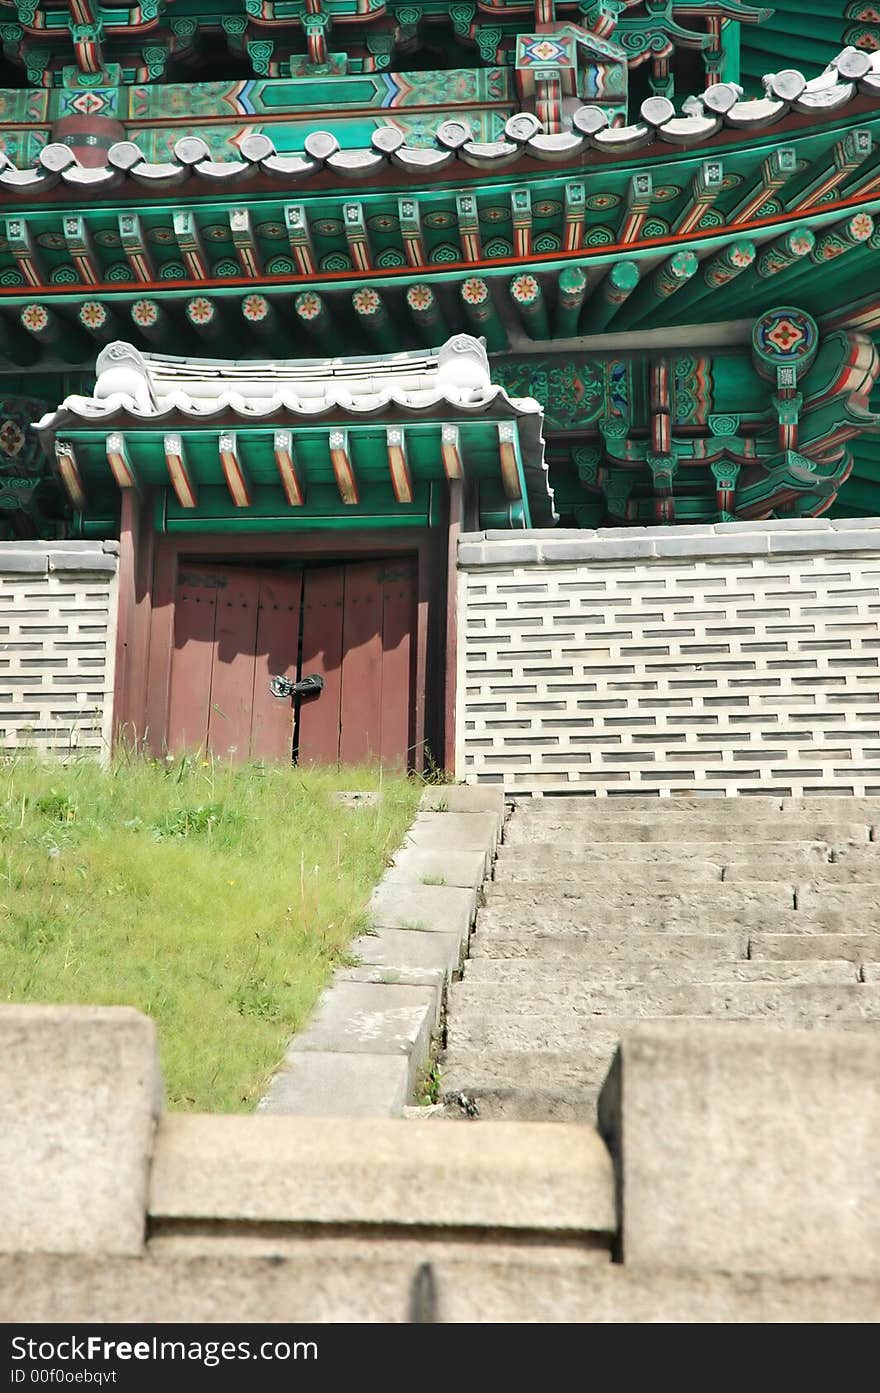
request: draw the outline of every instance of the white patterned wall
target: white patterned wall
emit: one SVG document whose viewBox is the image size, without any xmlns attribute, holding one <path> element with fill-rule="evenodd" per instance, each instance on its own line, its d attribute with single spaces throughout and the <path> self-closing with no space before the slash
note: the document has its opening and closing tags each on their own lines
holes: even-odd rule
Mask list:
<svg viewBox="0 0 880 1393">
<path fill-rule="evenodd" d="M 457 775 L 471 782 L 502 782 L 511 793 L 658 794 L 835 793 L 880 794 L 880 519 L 642 529 L 469 535 L 460 542 Z"/>
<path fill-rule="evenodd" d="M 116 557 L 110 549 L 117 544 L 87 543 L 0 543 L 0 751 L 35 749 L 42 753 L 65 755 L 74 751 L 92 751 L 104 757 L 110 752 L 116 607 Z"/>
</svg>

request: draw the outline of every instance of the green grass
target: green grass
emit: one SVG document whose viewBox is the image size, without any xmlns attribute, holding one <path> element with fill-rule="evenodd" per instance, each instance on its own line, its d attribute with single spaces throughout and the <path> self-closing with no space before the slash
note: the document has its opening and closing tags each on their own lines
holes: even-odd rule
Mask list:
<svg viewBox="0 0 880 1393">
<path fill-rule="evenodd" d="M 157 762 L 129 756 L 105 772 L 86 760 L 62 766 L 17 759 L 0 761 L 0 990 L 7 1001 L 128 1004 L 156 1018 L 169 1106 L 199 1111 L 244 1111 L 254 1106 L 290 1035 L 305 1022 L 334 965 L 347 960 L 351 938 L 368 926 L 365 904 L 415 812 L 420 786 L 370 770 L 292 770 L 258 766 L 234 767 L 188 758 Z M 377 805 L 345 809 L 332 800 L 334 789 L 382 789 Z"/>
</svg>

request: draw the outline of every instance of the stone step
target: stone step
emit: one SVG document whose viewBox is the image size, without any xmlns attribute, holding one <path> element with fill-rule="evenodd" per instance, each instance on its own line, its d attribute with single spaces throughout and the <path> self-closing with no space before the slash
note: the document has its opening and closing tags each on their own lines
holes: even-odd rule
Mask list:
<svg viewBox="0 0 880 1393">
<path fill-rule="evenodd" d="M 551 858 L 534 858 L 529 854 L 534 848 L 511 848 L 514 855 L 502 864 L 495 867 L 494 882 L 503 890 L 521 883 L 549 885 L 558 884 L 560 875 L 570 879 L 576 884 L 606 883 L 611 879 L 618 884 L 639 887 L 660 884 L 671 886 L 682 884 L 721 882 L 724 874 L 723 863 L 697 860 L 687 860 L 677 865 L 670 861 L 659 864 L 633 860 L 596 859 L 584 854 L 575 854 L 570 857 L 558 852 Z M 802 864 L 788 875 L 792 885 L 798 879 L 812 878 L 812 865 Z M 515 852 L 522 850 L 522 859 L 517 859 Z M 828 864 L 816 861 L 813 865 Z"/>
<path fill-rule="evenodd" d="M 637 903 L 621 909 L 604 908 L 597 916 L 591 896 L 555 900 L 546 895 L 525 899 L 493 899 L 479 912 L 476 933 L 480 942 L 494 936 L 507 939 L 548 933 L 580 936 L 600 942 L 649 934 L 691 935 L 697 930 L 703 935 L 729 935 L 735 932 L 777 934 L 870 934 L 880 930 L 880 917 L 872 911 L 829 909 L 807 911 L 790 907 L 777 910 L 765 910 L 760 902 L 731 908 L 721 897 L 730 893 L 722 886 L 715 897 L 704 897 L 704 903 L 694 909 L 695 896 L 679 897 L 670 905 L 657 898 L 634 897 Z"/>
<path fill-rule="evenodd" d="M 880 956 L 880 923 L 874 933 L 850 934 L 842 931 L 836 934 L 756 933 L 750 937 L 748 947 L 750 960 L 757 961 L 765 960 L 791 962 L 796 960 L 811 959 L 822 961 L 841 959 L 860 965 Z"/>
<path fill-rule="evenodd" d="M 567 872 L 575 886 L 612 880 L 617 884 L 640 890 L 662 885 L 668 887 L 713 883 L 738 884 L 742 883 L 763 884 L 782 881 L 793 888 L 801 882 L 817 885 L 877 885 L 880 881 L 880 857 L 875 857 L 860 866 L 851 864 L 847 858 L 835 863 L 815 858 L 798 862 L 786 856 L 756 858 L 726 863 L 688 860 L 679 865 L 669 862 L 657 864 L 628 859 L 609 861 L 558 855 L 554 860 L 533 857 L 524 854 L 521 861 L 512 860 L 495 869 L 495 883 L 503 889 L 526 883 L 544 885 L 558 883 L 558 878 Z"/>
<path fill-rule="evenodd" d="M 880 914 L 880 883 L 866 883 L 834 885 L 819 882 L 797 885 L 797 908 L 808 913 L 832 911 L 844 913 L 850 911 Z"/>
<path fill-rule="evenodd" d="M 611 863 L 635 871 L 638 866 L 668 868 L 674 873 L 684 872 L 690 865 L 720 867 L 748 862 L 775 867 L 781 865 L 804 871 L 828 864 L 833 854 L 849 861 L 852 857 L 861 858 L 869 869 L 874 861 L 880 867 L 880 842 L 869 844 L 872 850 L 856 850 L 846 845 L 838 849 L 823 843 L 793 843 L 759 839 L 756 852 L 742 845 L 723 842 L 662 844 L 623 842 L 571 847 L 548 842 L 523 845 L 501 845 L 495 863 L 495 878 L 500 880 L 518 867 L 557 869 L 562 866 L 576 867 L 578 871 L 589 866 L 606 867 Z"/>
<path fill-rule="evenodd" d="M 526 997 L 518 986 L 461 983 L 453 987 L 447 1026 L 449 1047 L 465 1043 L 483 1048 L 555 1049 L 572 1047 L 578 1041 L 589 1041 L 591 1029 L 623 1029 L 630 1020 L 690 1018 L 759 1020 L 779 1026 L 861 1028 L 880 1019 L 880 986 L 865 983 L 856 985 L 797 985 L 754 983 L 673 986 L 650 984 L 586 987 L 576 982 L 547 988 L 537 983 Z"/>
<path fill-rule="evenodd" d="M 736 962 L 746 960 L 748 949 L 748 931 L 725 934 L 665 934 L 645 933 L 629 938 L 619 936 L 536 932 L 519 937 L 477 933 L 471 941 L 470 963 L 517 961 L 556 963 L 561 973 L 574 973 L 591 963 L 611 963 L 684 961 L 696 963 L 703 960 Z M 798 935 L 782 935 L 794 939 Z"/>
<path fill-rule="evenodd" d="M 463 1043 L 448 1046 L 440 1061 L 440 1086 L 442 1096 L 458 1090 L 477 1096 L 491 1089 L 508 1091 L 513 1087 L 534 1091 L 546 1089 L 556 1095 L 583 1093 L 600 1087 L 606 1075 L 609 1062 L 619 1042 L 619 1031 L 597 1029 L 591 1036 L 588 1046 L 556 1050 L 502 1049 L 474 1049 Z"/>
<path fill-rule="evenodd" d="M 505 826 L 503 843 L 511 846 L 545 842 L 554 842 L 563 846 L 589 845 L 594 842 L 674 843 L 679 841 L 698 842 L 718 842 L 719 824 L 715 818 L 673 813 L 655 818 L 633 815 L 625 818 L 599 817 L 587 822 L 581 818 L 575 823 L 544 818 L 522 819 L 515 814 Z M 791 817 L 773 821 L 773 841 L 780 842 L 814 842 L 867 844 L 872 823 L 866 822 Z M 760 843 L 766 835 L 766 825 L 760 820 L 747 823 L 735 822 L 725 826 L 725 840 L 731 843 Z"/>
<path fill-rule="evenodd" d="M 728 797 L 718 796 L 691 797 L 611 796 L 606 798 L 557 795 L 535 798 L 513 798 L 515 818 L 545 818 L 562 821 L 591 820 L 597 818 L 616 818 L 622 813 L 655 817 L 683 814 L 711 817 L 728 822 L 816 816 L 823 819 L 863 820 L 880 823 L 880 799 L 834 795 L 800 798 L 744 795 Z"/>
<path fill-rule="evenodd" d="M 561 968 L 558 961 L 543 961 L 537 953 L 531 960 L 498 961 L 487 959 L 472 959 L 466 964 L 463 975 L 463 986 L 516 986 L 524 993 L 527 1002 L 539 998 L 542 991 L 559 985 L 561 991 L 575 990 L 579 983 L 585 991 L 616 984 L 704 985 L 745 983 L 828 984 L 857 984 L 859 979 L 857 966 L 847 961 L 806 959 L 791 961 L 768 960 L 716 961 L 682 959 L 657 963 L 643 957 L 626 962 L 597 962 L 581 965 L 572 973 Z"/>
<path fill-rule="evenodd" d="M 876 812 L 880 821 L 880 800 L 835 799 L 797 800 L 771 796 L 693 797 L 610 796 L 606 798 L 578 795 L 555 795 L 536 798 L 513 797 L 514 817 L 543 817 L 562 820 L 592 819 L 598 817 L 616 817 L 621 813 L 663 816 L 678 813 L 695 813 L 734 821 L 745 818 L 779 818 L 791 808 L 801 812 L 818 808 L 824 815 L 862 816 L 866 808 L 856 805 L 867 801 Z M 852 808 L 852 813 L 843 812 L 834 805 L 839 804 Z"/>
<path fill-rule="evenodd" d="M 496 910 L 520 904 L 542 909 L 546 919 L 575 912 L 595 920 L 607 911 L 630 911 L 637 914 L 674 914 L 678 917 L 689 916 L 693 919 L 709 915 L 730 914 L 792 908 L 794 904 L 794 882 L 786 884 L 778 881 L 744 883 L 728 886 L 695 885 L 692 889 L 679 891 L 667 885 L 629 887 L 623 879 L 615 885 L 610 875 L 604 881 L 581 886 L 574 880 L 561 886 L 558 876 L 539 880 L 490 882 L 484 888 L 486 904 Z M 834 895 L 844 893 L 835 886 L 815 893 Z"/>
<path fill-rule="evenodd" d="M 456 1088 L 450 1083 L 448 1094 L 441 1074 L 441 1098 L 445 1105 L 443 1116 L 451 1120 L 472 1120 L 468 1107 L 476 1102 L 478 1119 L 485 1121 L 567 1122 L 595 1126 L 601 1081 L 572 1091 L 557 1091 L 547 1088 L 530 1088 L 500 1084 L 476 1090 L 472 1087 Z M 466 1066 L 461 1072 L 462 1078 L 469 1077 Z"/>
<path fill-rule="evenodd" d="M 801 866 L 791 865 L 783 858 L 777 863 L 763 857 L 731 862 L 723 868 L 723 879 L 726 884 L 767 879 L 774 871 L 789 882 L 794 877 L 795 883 L 804 882 L 820 886 L 862 884 L 868 886 L 880 884 L 880 856 L 868 854 L 860 864 L 851 864 L 848 857 L 837 861 L 812 861 Z"/>
</svg>

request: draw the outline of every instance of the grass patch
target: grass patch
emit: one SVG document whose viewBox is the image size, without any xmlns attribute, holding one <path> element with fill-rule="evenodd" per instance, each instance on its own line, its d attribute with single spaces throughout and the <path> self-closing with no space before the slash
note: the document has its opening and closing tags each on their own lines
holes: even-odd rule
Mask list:
<svg viewBox="0 0 880 1393">
<path fill-rule="evenodd" d="M 254 1106 L 290 1035 L 305 1022 L 334 965 L 347 960 L 350 940 L 367 927 L 366 903 L 415 813 L 421 787 L 403 777 L 391 778 L 373 770 L 296 770 L 256 765 L 237 767 L 187 757 L 163 762 L 123 756 L 107 772 L 84 760 L 61 767 L 22 759 L 0 760 L 0 983 L 9 1002 L 128 1004 L 155 1017 L 170 1107 L 207 1111 L 242 1111 Z M 331 796 L 351 787 L 382 790 L 376 805 L 347 809 Z"/>
</svg>

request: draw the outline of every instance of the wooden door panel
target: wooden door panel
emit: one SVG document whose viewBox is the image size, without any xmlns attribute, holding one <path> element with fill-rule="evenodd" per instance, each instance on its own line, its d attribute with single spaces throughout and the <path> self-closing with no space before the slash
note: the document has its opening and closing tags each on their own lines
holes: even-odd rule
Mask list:
<svg viewBox="0 0 880 1393">
<path fill-rule="evenodd" d="M 383 765 L 404 766 L 411 761 L 412 721 L 412 659 L 416 596 L 416 569 L 414 561 L 387 562 L 382 569 L 383 622 L 382 633 L 382 680 L 380 757 Z"/>
<path fill-rule="evenodd" d="M 260 578 L 250 751 L 252 757 L 270 760 L 291 760 L 293 739 L 293 707 L 291 701 L 273 697 L 269 686 L 271 678 L 277 676 L 296 679 L 299 639 L 302 576 L 300 572 L 268 573 Z"/>
<path fill-rule="evenodd" d="M 226 573 L 226 583 L 218 595 L 215 631 L 215 650 L 208 735 L 210 749 L 219 756 L 246 759 L 249 751 L 253 702 L 259 591 L 258 575 L 230 568 Z"/>
<path fill-rule="evenodd" d="M 169 750 L 207 749 L 218 579 L 216 573 L 182 571 L 179 577 L 175 601 L 173 650 L 167 738 Z"/>
<path fill-rule="evenodd" d="M 323 677 L 325 685 L 320 695 L 306 698 L 300 702 L 298 718 L 298 757 L 301 763 L 336 763 L 339 758 L 340 713 L 342 682 L 343 607 L 345 572 L 343 566 L 308 570 L 304 579 L 301 658 L 301 677 L 314 673 Z"/>
<path fill-rule="evenodd" d="M 381 745 L 383 655 L 382 651 L 383 597 L 380 576 L 381 567 L 374 562 L 350 564 L 345 569 L 345 577 L 339 757 L 343 763 L 360 763 L 378 759 Z"/>
</svg>

